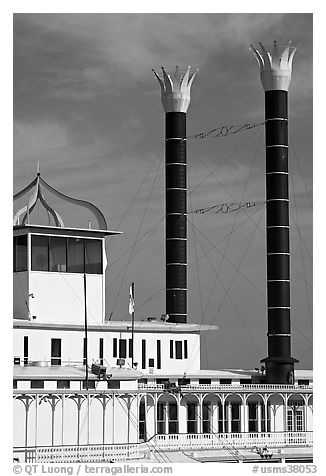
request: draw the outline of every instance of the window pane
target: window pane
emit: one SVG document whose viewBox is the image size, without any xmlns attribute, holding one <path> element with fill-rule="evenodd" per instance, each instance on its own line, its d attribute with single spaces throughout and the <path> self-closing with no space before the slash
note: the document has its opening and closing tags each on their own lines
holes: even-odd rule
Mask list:
<svg viewBox="0 0 326 476">
<path fill-rule="evenodd" d="M 67 268 L 68 272 L 77 273 L 84 273 L 84 244 L 83 239 L 79 238 L 68 238 L 67 240 L 68 248 L 67 246 L 68 252 L 68 264 Z"/>
<path fill-rule="evenodd" d="M 157 369 L 161 369 L 161 341 L 159 340 L 157 340 Z"/>
<path fill-rule="evenodd" d="M 22 236 L 18 236 L 14 237 L 14 271 L 26 271 L 27 269 L 27 235 L 20 235 Z"/>
<path fill-rule="evenodd" d="M 188 351 L 187 340 L 185 340 L 184 343 L 184 358 L 187 359 L 188 357 Z"/>
<path fill-rule="evenodd" d="M 220 384 L 223 385 L 231 385 L 231 379 L 225 379 L 221 378 L 220 380 Z"/>
<path fill-rule="evenodd" d="M 178 359 L 182 359 L 182 341 L 176 341 L 175 344 L 175 351 L 176 353 L 175 358 Z"/>
<path fill-rule="evenodd" d="M 170 340 L 170 358 L 173 358 L 173 340 Z"/>
<path fill-rule="evenodd" d="M 57 381 L 57 389 L 70 389 L 70 381 L 68 380 L 61 380 Z"/>
<path fill-rule="evenodd" d="M 31 383 L 31 389 L 44 389 L 44 381 L 42 380 L 32 380 Z"/>
<path fill-rule="evenodd" d="M 61 365 L 61 339 L 51 339 L 51 365 Z"/>
<path fill-rule="evenodd" d="M 104 357 L 103 359 L 104 353 L 103 344 L 104 342 L 103 338 L 100 338 L 99 343 L 99 355 L 100 365 L 103 365 L 104 361 Z"/>
<path fill-rule="evenodd" d="M 85 240 L 85 272 L 89 274 L 102 274 L 102 240 Z"/>
<path fill-rule="evenodd" d="M 32 270 L 37 271 L 48 271 L 48 236 L 32 235 Z"/>
<path fill-rule="evenodd" d="M 142 339 L 142 369 L 145 369 L 146 367 L 146 340 Z"/>
<path fill-rule="evenodd" d="M 119 358 L 126 358 L 126 339 L 120 339 L 119 342 Z"/>
<path fill-rule="evenodd" d="M 67 268 L 66 249 L 66 238 L 60 237 L 49 237 L 49 254 L 50 266 L 49 270 L 57 272 L 66 272 Z"/>
</svg>

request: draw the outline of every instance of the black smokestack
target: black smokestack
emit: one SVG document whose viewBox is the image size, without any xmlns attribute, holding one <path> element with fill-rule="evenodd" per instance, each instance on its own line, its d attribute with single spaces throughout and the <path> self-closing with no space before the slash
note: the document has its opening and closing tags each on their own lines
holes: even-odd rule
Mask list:
<svg viewBox="0 0 326 476">
<path fill-rule="evenodd" d="M 173 76 L 168 75 L 163 68 L 163 80 L 154 72 L 161 86 L 163 108 L 166 114 L 165 121 L 165 189 L 166 223 L 166 312 L 169 316 L 169 322 L 182 323 L 187 323 L 187 184 L 186 129 L 186 114 L 190 101 L 190 88 L 195 75 L 190 75 L 190 67 L 183 74 L 177 67 Z"/>
<path fill-rule="evenodd" d="M 267 256 L 267 303 L 268 325 L 268 357 L 262 360 L 266 366 L 266 383 L 294 384 L 294 363 L 299 361 L 291 357 L 290 291 L 290 254 L 289 231 L 289 198 L 288 175 L 288 90 L 291 78 L 292 62 L 295 50 L 289 46 L 280 49 L 275 42 L 270 54 L 261 44 L 261 51 L 252 48 L 261 68 L 261 79 L 265 92 L 266 170 L 266 222 Z"/>
</svg>

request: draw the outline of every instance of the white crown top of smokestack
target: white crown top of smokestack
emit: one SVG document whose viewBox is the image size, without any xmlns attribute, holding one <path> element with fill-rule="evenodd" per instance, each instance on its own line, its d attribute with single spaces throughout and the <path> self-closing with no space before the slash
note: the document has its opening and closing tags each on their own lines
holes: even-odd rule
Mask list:
<svg viewBox="0 0 326 476">
<path fill-rule="evenodd" d="M 290 41 L 286 47 L 279 46 L 275 40 L 270 53 L 260 42 L 260 51 L 251 45 L 251 50 L 256 58 L 260 67 L 260 76 L 263 87 L 265 91 L 276 90 L 283 90 L 288 91 L 291 79 L 292 67 L 293 58 L 297 48 L 291 47 L 291 43 Z"/>
<path fill-rule="evenodd" d="M 190 92 L 191 86 L 198 69 L 192 74 L 190 74 L 190 65 L 185 72 L 179 70 L 177 65 L 175 71 L 172 75 L 166 73 L 166 72 L 162 66 L 163 77 L 162 78 L 153 70 L 154 73 L 161 87 L 161 96 L 162 102 L 165 112 L 182 112 L 186 113 L 190 102 Z"/>
</svg>

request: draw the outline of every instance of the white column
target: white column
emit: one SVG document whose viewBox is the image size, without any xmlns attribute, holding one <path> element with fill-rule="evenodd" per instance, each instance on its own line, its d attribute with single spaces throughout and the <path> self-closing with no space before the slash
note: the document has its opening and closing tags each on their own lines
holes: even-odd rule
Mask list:
<svg viewBox="0 0 326 476">
<path fill-rule="evenodd" d="M 113 392 L 112 394 L 112 444 L 116 443 L 115 442 L 115 396 Z"/>
<path fill-rule="evenodd" d="M 146 423 L 147 439 L 151 438 L 156 432 L 155 424 L 156 420 L 156 406 L 155 401 L 154 399 L 154 403 L 152 406 L 148 406 L 146 402 Z M 145 398 L 147 400 L 146 395 Z"/>
<path fill-rule="evenodd" d="M 212 404 L 212 430 L 214 433 L 218 433 L 219 431 L 219 403 L 215 404 Z"/>
<path fill-rule="evenodd" d="M 243 432 L 248 432 L 248 406 L 246 402 L 244 401 L 243 401 L 240 408 L 241 409 L 240 416 L 241 420 L 240 421 L 240 431 Z"/>
<path fill-rule="evenodd" d="M 284 424 L 283 431 L 287 431 L 288 430 L 287 425 L 287 419 L 288 407 L 287 403 L 288 399 L 287 395 L 285 395 L 285 399 L 284 412 Z"/>
<path fill-rule="evenodd" d="M 303 431 L 307 431 L 307 400 L 308 399 L 304 398 L 303 415 Z"/>
<path fill-rule="evenodd" d="M 88 391 L 87 398 L 87 444 L 89 444 L 90 430 L 90 395 Z"/>
<path fill-rule="evenodd" d="M 231 403 L 229 402 L 226 403 L 227 422 L 227 432 L 230 433 L 231 433 L 231 428 L 232 412 Z"/>
<path fill-rule="evenodd" d="M 202 418 L 203 414 L 202 407 L 202 395 L 200 395 L 199 402 L 197 408 L 198 409 L 197 414 L 197 432 L 199 433 L 203 433 L 203 425 Z"/>
<path fill-rule="evenodd" d="M 222 416 L 223 422 L 222 420 L 223 433 L 227 432 L 226 419 L 226 404 L 225 399 L 222 404 Z"/>
<path fill-rule="evenodd" d="M 268 432 L 268 405 L 267 398 L 264 402 L 264 410 L 265 428 L 265 432 Z M 272 408 L 270 405 L 270 412 L 271 410 L 270 417 L 270 431 L 274 431 L 274 413 Z"/>
<path fill-rule="evenodd" d="M 64 406 L 65 400 L 65 395 L 63 394 L 62 393 L 61 398 L 62 405 L 61 408 L 62 412 L 61 417 L 61 445 L 64 445 L 64 410 L 65 404 Z"/>
<path fill-rule="evenodd" d="M 35 413 L 35 446 L 37 446 L 37 442 L 38 424 L 38 400 L 39 402 L 38 394 L 36 394 L 35 397 L 36 410 Z"/>
<path fill-rule="evenodd" d="M 105 395 L 102 399 L 102 416 L 103 420 L 102 433 L 102 443 L 104 446 L 105 442 L 105 431 L 106 413 L 106 409 L 107 401 Z"/>
<path fill-rule="evenodd" d="M 187 433 L 187 405 L 181 405 L 179 402 L 179 433 Z"/>
</svg>

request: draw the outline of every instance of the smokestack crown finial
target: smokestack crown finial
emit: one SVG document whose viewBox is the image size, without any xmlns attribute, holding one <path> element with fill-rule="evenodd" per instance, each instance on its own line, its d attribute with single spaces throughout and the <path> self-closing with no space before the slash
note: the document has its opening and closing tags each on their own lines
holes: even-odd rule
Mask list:
<svg viewBox="0 0 326 476">
<path fill-rule="evenodd" d="M 197 70 L 192 74 L 190 74 L 190 65 L 185 72 L 179 70 L 177 65 L 175 71 L 172 76 L 166 72 L 162 66 L 162 78 L 153 70 L 154 73 L 161 87 L 161 96 L 162 102 L 165 112 L 182 112 L 186 113 L 190 102 L 190 89 L 195 76 L 198 70 Z"/>
<path fill-rule="evenodd" d="M 259 63 L 260 69 L 260 75 L 262 84 L 265 91 L 274 90 L 283 90 L 288 91 L 291 79 L 292 67 L 293 58 L 297 48 L 291 47 L 291 43 L 290 41 L 286 47 L 278 46 L 275 40 L 273 46 L 268 51 L 260 42 L 260 51 L 251 45 L 251 50 Z"/>
</svg>

